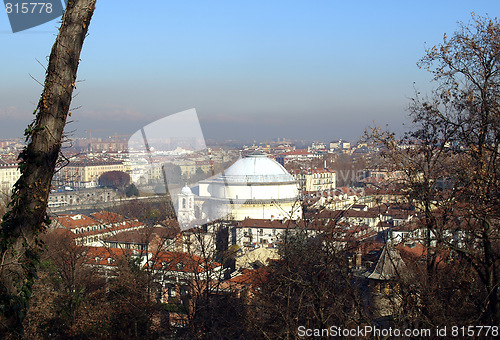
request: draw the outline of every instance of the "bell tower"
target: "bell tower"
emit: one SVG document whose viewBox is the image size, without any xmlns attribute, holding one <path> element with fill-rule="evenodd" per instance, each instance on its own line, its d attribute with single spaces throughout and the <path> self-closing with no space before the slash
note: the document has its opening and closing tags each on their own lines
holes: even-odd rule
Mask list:
<svg viewBox="0 0 500 340">
<path fill-rule="evenodd" d="M 177 218 L 182 230 L 185 228 L 195 219 L 195 214 L 194 195 L 191 190 L 188 186 L 184 186 L 181 191 L 178 195 L 178 201 Z"/>
</svg>

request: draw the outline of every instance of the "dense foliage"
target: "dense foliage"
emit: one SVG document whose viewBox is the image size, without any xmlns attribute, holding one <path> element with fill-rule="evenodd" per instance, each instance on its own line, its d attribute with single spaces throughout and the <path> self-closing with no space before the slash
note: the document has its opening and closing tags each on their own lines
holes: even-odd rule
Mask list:
<svg viewBox="0 0 500 340">
<path fill-rule="evenodd" d="M 98 182 L 99 185 L 105 187 L 110 187 L 120 189 L 122 189 L 129 185 L 131 180 L 130 175 L 124 172 L 120 171 L 109 171 L 104 173 L 99 177 Z"/>
</svg>

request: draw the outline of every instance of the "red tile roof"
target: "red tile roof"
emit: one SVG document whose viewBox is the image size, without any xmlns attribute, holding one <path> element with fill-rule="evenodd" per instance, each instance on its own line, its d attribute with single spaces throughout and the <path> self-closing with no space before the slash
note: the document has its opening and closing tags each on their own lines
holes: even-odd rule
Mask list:
<svg viewBox="0 0 500 340">
<path fill-rule="evenodd" d="M 136 220 L 127 219 L 120 215 L 114 213 L 102 211 L 102 212 L 92 214 L 93 218 L 79 214 L 74 214 L 60 215 L 54 219 L 63 227 L 73 231 L 76 233 L 76 229 L 84 228 L 83 231 L 79 229 L 78 237 L 82 237 L 106 233 L 112 231 L 117 231 L 135 228 L 142 228 L 143 224 Z"/>
<path fill-rule="evenodd" d="M 122 222 L 127 220 L 128 219 L 123 216 L 112 212 L 106 211 L 100 211 L 102 212 L 92 213 L 91 215 L 94 219 L 101 222 L 102 223 L 107 223 L 105 224 L 112 223 L 117 223 Z"/>
<path fill-rule="evenodd" d="M 221 266 L 221 264 L 212 260 L 208 260 L 196 255 L 182 252 L 171 252 L 161 251 L 151 255 L 152 268 L 159 270 L 177 271 L 181 272 L 200 273 Z M 145 267 L 149 267 L 148 263 Z"/>
<path fill-rule="evenodd" d="M 88 258 L 87 263 L 92 265 L 111 266 L 116 266 L 116 260 L 129 256 L 133 254 L 133 250 L 129 249 L 114 248 L 94 247 L 85 247 L 87 250 L 87 254 L 86 254 Z"/>
<path fill-rule="evenodd" d="M 347 210 L 346 212 L 345 210 L 344 217 L 350 218 L 348 217 L 357 218 L 376 218 L 380 215 L 377 213 L 372 211 L 354 210 Z"/>
<path fill-rule="evenodd" d="M 257 269 L 243 269 L 241 274 L 234 277 L 228 280 L 229 282 L 238 284 L 255 286 L 259 286 L 263 284 L 267 279 L 270 270 L 268 266 Z"/>
<path fill-rule="evenodd" d="M 170 239 L 175 238 L 179 231 L 164 227 L 153 227 L 151 228 L 142 228 L 137 230 L 125 231 L 109 237 L 105 238 L 104 241 L 112 242 L 127 243 L 143 244 L 150 243 L 155 237 L 166 238 Z"/>
<path fill-rule="evenodd" d="M 69 229 L 82 228 L 80 227 L 95 226 L 101 224 L 96 220 L 87 216 L 79 214 L 69 214 L 65 215 L 60 215 L 54 219 L 64 227 Z"/>
</svg>

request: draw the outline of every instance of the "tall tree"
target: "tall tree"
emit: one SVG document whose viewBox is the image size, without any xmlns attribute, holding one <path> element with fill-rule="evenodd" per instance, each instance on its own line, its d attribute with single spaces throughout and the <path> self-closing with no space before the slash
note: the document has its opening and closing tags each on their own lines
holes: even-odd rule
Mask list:
<svg viewBox="0 0 500 340">
<path fill-rule="evenodd" d="M 5 338 L 8 332 L 15 330 L 19 331 L 27 308 L 36 274 L 41 243 L 38 237 L 48 222 L 46 211 L 51 182 L 61 148 L 61 141 L 69 110 L 82 48 L 95 7 L 96 0 L 68 0 L 62 19 L 62 23 L 50 55 L 43 91 L 35 111 L 36 118 L 25 131 L 27 145 L 19 156 L 21 176 L 14 187 L 9 211 L 4 217 L 0 234 L 0 253 L 1 257 L 0 270 L 0 337 Z"/>
<path fill-rule="evenodd" d="M 410 104 L 410 114 L 413 119 L 413 129 L 405 137 L 405 146 L 401 147 L 392 134 L 384 135 L 377 132 L 371 135 L 386 146 L 386 155 L 392 164 L 407 173 L 405 185 L 408 196 L 422 212 L 426 236 L 423 242 L 432 249 L 427 259 L 427 274 L 431 283 L 437 277 L 436 258 L 440 251 L 450 251 L 457 261 L 466 261 L 475 270 L 484 299 L 484 308 L 478 312 L 478 320 L 488 324 L 500 323 L 499 284 L 500 247 L 499 243 L 500 223 L 500 148 L 500 25 L 499 20 L 473 16 L 470 24 L 459 23 L 459 29 L 450 38 L 445 35 L 442 43 L 427 50 L 419 65 L 432 73 L 437 87 L 428 97 L 422 98 L 417 95 Z"/>
</svg>

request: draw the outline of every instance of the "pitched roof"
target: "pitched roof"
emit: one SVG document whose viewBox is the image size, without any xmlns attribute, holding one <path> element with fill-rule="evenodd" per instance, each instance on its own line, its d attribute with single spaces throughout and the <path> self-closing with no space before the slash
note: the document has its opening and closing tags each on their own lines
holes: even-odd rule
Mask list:
<svg viewBox="0 0 500 340">
<path fill-rule="evenodd" d="M 380 280 L 390 280 L 398 277 L 406 270 L 406 266 L 398 251 L 393 247 L 387 244 L 383 249 L 379 259 L 372 273 L 368 277 L 369 279 Z"/>
<path fill-rule="evenodd" d="M 56 216 L 55 220 L 64 227 L 70 229 L 78 228 L 83 227 L 99 225 L 100 223 L 96 220 L 90 217 L 84 215 L 78 214 L 68 214 L 64 215 Z"/>
<path fill-rule="evenodd" d="M 116 248 L 94 247 L 85 247 L 87 250 L 87 254 L 86 254 L 88 258 L 87 262 L 88 264 L 106 266 L 116 266 L 116 260 L 123 257 L 129 256 L 133 254 L 133 250 L 129 249 Z"/>
<path fill-rule="evenodd" d="M 265 282 L 269 273 L 269 266 L 265 266 L 257 269 L 242 269 L 242 273 L 228 280 L 229 282 L 234 283 L 246 285 L 259 286 L 264 282 Z"/>
<path fill-rule="evenodd" d="M 91 215 L 94 219 L 103 223 L 117 223 L 122 222 L 127 220 L 128 219 L 123 216 L 112 212 L 106 211 L 101 211 L 96 213 L 92 213 Z"/>
<path fill-rule="evenodd" d="M 206 259 L 196 255 L 182 252 L 172 252 L 162 251 L 151 254 L 151 264 L 146 264 L 146 267 L 151 267 L 157 270 L 162 270 L 182 272 L 200 273 L 221 266 L 221 264 L 210 259 Z"/>
<path fill-rule="evenodd" d="M 154 227 L 150 228 L 143 228 L 135 230 L 121 232 L 103 239 L 103 241 L 112 242 L 126 243 L 143 244 L 149 243 L 156 237 L 172 239 L 178 234 L 178 231 L 170 228 L 162 227 Z"/>
<path fill-rule="evenodd" d="M 348 210 L 344 213 L 344 217 L 363 218 L 377 218 L 379 214 L 372 211 L 354 210 Z"/>
<path fill-rule="evenodd" d="M 428 251 L 427 247 L 422 244 L 417 242 L 401 243 L 396 246 L 397 249 L 400 253 L 403 259 L 406 261 L 424 260 L 428 256 Z M 436 258 L 435 258 L 437 265 L 441 268 L 446 265 L 448 259 L 450 254 L 450 250 L 440 249 L 434 249 Z"/>
</svg>

